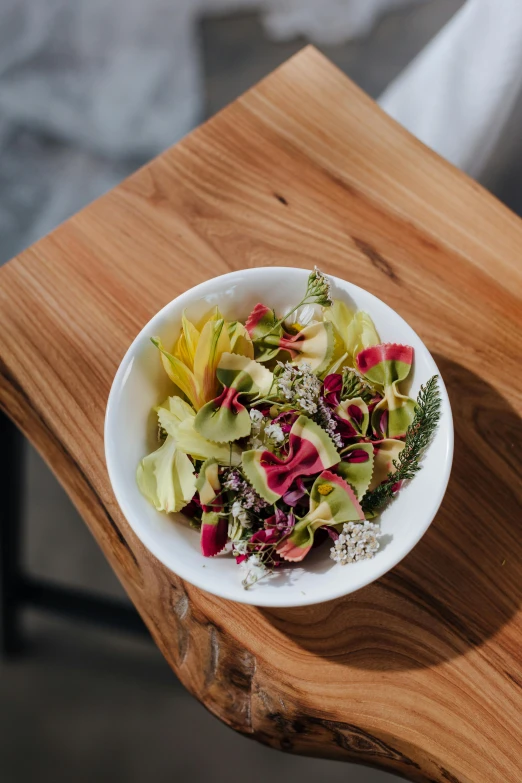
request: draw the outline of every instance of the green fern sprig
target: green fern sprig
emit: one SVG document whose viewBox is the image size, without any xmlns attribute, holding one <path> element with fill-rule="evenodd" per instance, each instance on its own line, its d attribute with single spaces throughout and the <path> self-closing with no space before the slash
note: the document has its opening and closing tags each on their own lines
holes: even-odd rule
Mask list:
<svg viewBox="0 0 522 783">
<path fill-rule="evenodd" d="M 371 491 L 366 494 L 362 501 L 362 507 L 365 513 L 375 513 L 388 500 L 394 495 L 394 486 L 401 481 L 412 479 L 422 466 L 420 461 L 425 450 L 429 443 L 440 420 L 441 412 L 441 399 L 438 387 L 438 376 L 435 375 L 422 386 L 417 397 L 417 403 L 414 418 L 406 433 L 405 440 L 405 447 L 393 462 L 396 472 L 388 474 L 387 480 Z"/>
</svg>

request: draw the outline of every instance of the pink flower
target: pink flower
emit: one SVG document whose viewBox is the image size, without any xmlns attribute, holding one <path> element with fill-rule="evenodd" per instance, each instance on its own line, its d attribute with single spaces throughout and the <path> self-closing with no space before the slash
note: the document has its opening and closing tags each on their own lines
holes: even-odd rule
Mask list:
<svg viewBox="0 0 522 783">
<path fill-rule="evenodd" d="M 277 540 L 283 535 L 289 533 L 295 524 L 295 517 L 292 510 L 287 514 L 280 509 L 276 507 L 274 515 L 266 519 L 264 523 L 265 529 L 275 531 L 278 533 Z"/>
<path fill-rule="evenodd" d="M 326 402 L 332 407 L 337 407 L 340 402 L 340 397 L 343 385 L 342 375 L 338 373 L 333 373 L 325 377 L 323 384 L 323 395 Z"/>
<path fill-rule="evenodd" d="M 279 424 L 283 433 L 287 434 L 289 433 L 294 422 L 300 414 L 295 411 L 286 411 L 281 413 L 273 419 L 272 423 L 276 423 Z"/>
<path fill-rule="evenodd" d="M 249 544 L 260 544 L 264 546 L 276 543 L 281 536 L 281 532 L 275 527 L 271 527 L 262 529 L 253 534 L 249 540 Z"/>
<path fill-rule="evenodd" d="M 303 498 L 306 494 L 306 489 L 302 478 L 298 477 L 294 483 L 298 487 L 295 489 L 290 489 L 283 497 L 284 502 L 291 507 L 295 507 L 301 498 Z"/>
</svg>

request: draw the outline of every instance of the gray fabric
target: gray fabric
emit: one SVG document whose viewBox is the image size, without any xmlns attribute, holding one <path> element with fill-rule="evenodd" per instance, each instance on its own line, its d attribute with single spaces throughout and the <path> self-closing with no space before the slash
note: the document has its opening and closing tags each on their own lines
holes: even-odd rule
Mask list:
<svg viewBox="0 0 522 783">
<path fill-rule="evenodd" d="M 119 182 L 135 168 L 186 133 L 201 117 L 200 71 L 194 25 L 187 25 L 185 4 L 159 0 L 144 4 L 141 0 L 12 0 L 5 0 L 0 6 L 0 263 L 27 246 L 84 205 Z M 181 25 L 185 34 L 175 35 Z"/>
<path fill-rule="evenodd" d="M 343 37 L 365 31 L 372 18 L 386 7 L 402 5 L 408 0 L 366 0 L 361 13 L 360 0 L 322 0 L 320 14 L 311 0 L 214 0 L 58 0 L 4 0 L 0 5 L 0 264 L 112 186 L 140 164 L 179 139 L 203 118 L 203 52 L 200 43 L 200 18 L 205 14 L 264 7 L 266 25 L 274 36 L 285 39 L 300 29 L 321 38 L 330 38 L 343 18 Z M 233 44 L 221 51 L 221 69 L 228 79 L 242 87 L 241 70 Z M 256 25 L 257 35 L 264 38 L 260 24 Z M 455 5 L 459 0 L 438 0 Z M 424 8 L 426 0 L 413 0 Z"/>
<path fill-rule="evenodd" d="M 201 96 L 200 77 L 192 14 L 187 4 L 161 0 L 144 3 L 140 0 L 37 0 L 4 0 L 0 10 L 0 113 L 5 122 L 37 129 L 59 141 L 73 144 L 99 154 L 120 158 L 137 155 L 151 156 L 191 128 L 197 119 Z"/>
</svg>

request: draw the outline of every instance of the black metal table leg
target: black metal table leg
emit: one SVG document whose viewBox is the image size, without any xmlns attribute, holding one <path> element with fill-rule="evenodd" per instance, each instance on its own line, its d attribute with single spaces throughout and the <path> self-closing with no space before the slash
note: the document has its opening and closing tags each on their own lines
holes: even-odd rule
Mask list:
<svg viewBox="0 0 522 783">
<path fill-rule="evenodd" d="M 140 616 L 130 602 L 92 594 L 84 590 L 58 584 L 48 580 L 24 575 L 21 579 L 20 586 L 20 599 L 23 606 L 48 612 L 81 622 L 87 622 L 99 627 L 131 633 L 150 638 L 147 628 Z"/>
<path fill-rule="evenodd" d="M 6 415 L 0 410 L 0 613 L 0 651 L 4 656 L 15 655 L 21 649 L 20 604 L 21 553 L 23 473 L 23 438 L 20 432 Z"/>
<path fill-rule="evenodd" d="M 150 638 L 146 626 L 130 603 L 100 596 L 42 579 L 37 579 L 24 572 L 22 561 L 22 516 L 24 445 L 23 436 L 7 416 L 0 410 L 0 656 L 13 656 L 22 649 L 21 618 L 25 607 L 46 611 L 101 626 L 136 634 Z"/>
</svg>

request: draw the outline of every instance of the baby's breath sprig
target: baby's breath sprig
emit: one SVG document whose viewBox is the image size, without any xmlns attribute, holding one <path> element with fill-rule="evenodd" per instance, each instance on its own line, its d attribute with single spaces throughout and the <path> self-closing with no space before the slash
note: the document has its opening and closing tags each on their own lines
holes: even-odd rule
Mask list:
<svg viewBox="0 0 522 783">
<path fill-rule="evenodd" d="M 273 422 L 265 426 L 264 433 L 264 438 L 266 445 L 272 448 L 272 450 L 277 450 L 282 448 L 285 441 L 285 435 L 280 424 L 276 422 Z"/>
<path fill-rule="evenodd" d="M 242 563 L 242 565 L 246 572 L 244 579 L 242 581 L 242 586 L 247 589 L 255 584 L 261 579 L 271 575 L 273 572 L 273 567 L 276 549 L 276 545 L 265 545 L 261 546 L 253 544 L 245 540 L 235 542 L 232 553 L 234 557 L 246 556 Z"/>
<path fill-rule="evenodd" d="M 413 421 L 407 430 L 405 438 L 405 446 L 393 464 L 397 471 L 388 474 L 387 480 L 371 491 L 366 494 L 362 501 L 362 507 L 365 512 L 376 512 L 388 500 L 394 495 L 394 488 L 397 483 L 406 480 L 412 479 L 421 468 L 421 458 L 433 435 L 440 420 L 441 410 L 441 399 L 438 387 L 438 378 L 436 374 L 422 386 L 417 397 L 417 404 Z"/>
</svg>

